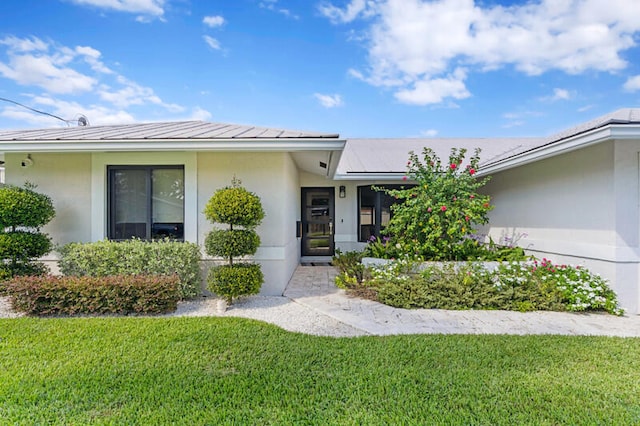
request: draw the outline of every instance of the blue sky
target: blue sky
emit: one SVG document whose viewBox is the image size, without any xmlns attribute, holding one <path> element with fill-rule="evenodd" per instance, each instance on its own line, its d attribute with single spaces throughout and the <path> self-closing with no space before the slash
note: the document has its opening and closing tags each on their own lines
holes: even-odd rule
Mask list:
<svg viewBox="0 0 640 426">
<path fill-rule="evenodd" d="M 336 133 L 346 137 L 474 137 L 545 136 L 619 108 L 640 106 L 640 0 L 541 0 L 521 1 L 477 0 L 208 0 L 25 0 L 0 2 L 0 96 L 72 121 L 86 115 L 91 125 L 194 119 Z M 0 101 L 0 129 L 67 126 L 64 122 Z"/>
</svg>

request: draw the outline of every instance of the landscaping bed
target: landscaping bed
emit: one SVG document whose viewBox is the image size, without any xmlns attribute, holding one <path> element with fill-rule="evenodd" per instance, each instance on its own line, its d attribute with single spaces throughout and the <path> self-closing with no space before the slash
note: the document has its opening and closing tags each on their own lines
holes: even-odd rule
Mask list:
<svg viewBox="0 0 640 426">
<path fill-rule="evenodd" d="M 424 148 L 421 158 L 411 151 L 405 179 L 413 184 L 399 189 L 380 189 L 400 202 L 391 205 L 391 216 L 381 236 L 371 236 L 363 253 L 338 251 L 332 262 L 339 270 L 335 285 L 349 290 L 353 294 L 400 308 L 476 309 L 582 311 L 602 311 L 621 316 L 624 311 L 618 306 L 617 297 L 604 279 L 580 266 L 556 264 L 547 259 L 537 259 L 527 255 L 517 242 L 527 235 L 519 232 L 494 243 L 493 238 L 477 234 L 477 226 L 489 224 L 490 197 L 477 192 L 490 178 L 475 178 L 479 163 L 478 149 L 464 166 L 466 149 L 453 149 L 446 164 L 429 148 Z M 365 256 L 374 258 L 362 261 Z"/>
<path fill-rule="evenodd" d="M 366 259 L 360 264 L 361 253 L 350 253 L 341 257 L 341 253 L 333 260 L 340 271 L 336 278 L 336 285 L 360 297 L 372 299 L 391 306 L 405 308 L 470 309 L 496 309 L 522 311 L 544 310 L 563 311 L 602 311 L 617 315 L 625 313 L 618 305 L 616 296 L 603 278 L 579 266 L 565 265 L 556 265 L 547 259 L 503 262 L 422 262 L 405 259 L 396 260 Z"/>
</svg>

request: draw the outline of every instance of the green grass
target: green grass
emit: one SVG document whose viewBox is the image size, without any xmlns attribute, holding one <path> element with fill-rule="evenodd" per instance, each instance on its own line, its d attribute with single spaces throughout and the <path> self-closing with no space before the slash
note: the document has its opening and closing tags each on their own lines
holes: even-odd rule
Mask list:
<svg viewBox="0 0 640 426">
<path fill-rule="evenodd" d="M 73 425 L 100 424 L 456 424 L 476 425 L 640 424 L 640 339 L 591 337 L 426 335 L 348 338 L 329 338 L 290 333 L 268 324 L 236 318 L 23 318 L 0 320 L 0 424 L 58 424 Z"/>
</svg>

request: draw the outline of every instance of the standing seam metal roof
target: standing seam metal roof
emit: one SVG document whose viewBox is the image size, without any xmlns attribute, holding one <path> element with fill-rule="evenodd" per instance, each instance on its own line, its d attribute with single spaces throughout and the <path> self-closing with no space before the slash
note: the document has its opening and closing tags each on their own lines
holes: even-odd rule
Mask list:
<svg viewBox="0 0 640 426">
<path fill-rule="evenodd" d="M 166 140 L 205 139 L 310 139 L 339 138 L 339 134 L 331 133 L 321 133 L 240 125 L 199 121 L 184 121 L 180 122 L 172 122 L 98 126 L 76 127 L 27 130 L 0 131 L 0 141 L 23 141 L 66 140 L 70 141 L 85 140 Z"/>
</svg>

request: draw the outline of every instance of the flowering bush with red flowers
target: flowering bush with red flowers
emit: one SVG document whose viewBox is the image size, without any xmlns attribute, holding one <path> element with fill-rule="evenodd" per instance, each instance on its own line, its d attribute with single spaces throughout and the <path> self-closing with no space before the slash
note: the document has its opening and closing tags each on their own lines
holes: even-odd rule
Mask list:
<svg viewBox="0 0 640 426">
<path fill-rule="evenodd" d="M 422 150 L 422 158 L 413 152 L 410 153 L 407 176 L 418 184 L 414 187 L 400 190 L 387 190 L 389 194 L 405 202 L 393 205 L 393 216 L 385 231 L 393 246 L 397 243 L 410 246 L 411 255 L 417 254 L 427 260 L 465 260 L 478 257 L 478 253 L 483 247 L 476 241 L 466 237 L 476 232 L 476 226 L 488 223 L 488 212 L 492 209 L 489 196 L 477 193 L 478 189 L 487 183 L 489 178 L 475 178 L 478 167 L 480 150 L 478 148 L 465 164 L 466 149 L 452 149 L 448 160 L 445 164 L 429 147 Z"/>
</svg>

